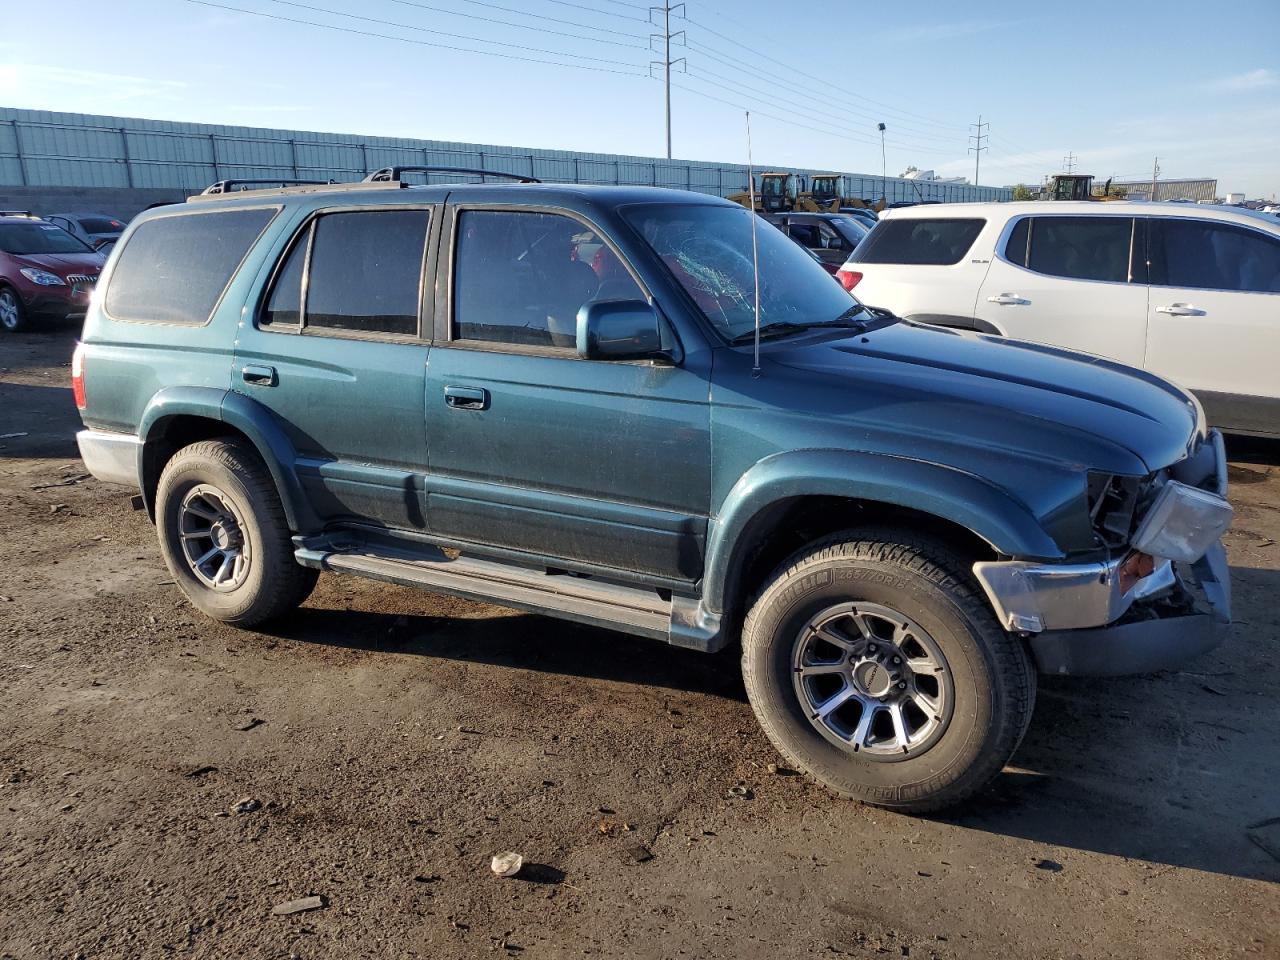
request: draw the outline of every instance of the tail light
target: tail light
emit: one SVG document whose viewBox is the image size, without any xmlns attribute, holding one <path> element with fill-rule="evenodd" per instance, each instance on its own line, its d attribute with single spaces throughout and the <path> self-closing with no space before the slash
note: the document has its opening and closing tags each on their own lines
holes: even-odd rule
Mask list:
<svg viewBox="0 0 1280 960">
<path fill-rule="evenodd" d="M 84 344 L 78 341 L 71 360 L 71 375 L 73 394 L 76 407 L 80 410 L 84 410 L 86 406 L 86 397 L 84 381 Z"/>
<path fill-rule="evenodd" d="M 840 280 L 841 284 L 846 291 L 852 292 L 863 277 L 863 273 L 859 272 L 842 269 L 837 272 L 836 276 Z"/>
</svg>

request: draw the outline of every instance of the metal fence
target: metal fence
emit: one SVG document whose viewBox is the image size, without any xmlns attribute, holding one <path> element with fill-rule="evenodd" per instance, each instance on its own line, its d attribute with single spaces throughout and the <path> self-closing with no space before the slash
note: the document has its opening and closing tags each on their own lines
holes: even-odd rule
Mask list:
<svg viewBox="0 0 1280 960">
<path fill-rule="evenodd" d="M 725 196 L 746 189 L 746 165 L 423 140 L 266 129 L 0 108 L 0 185 L 35 187 L 163 188 L 194 192 L 217 180 L 227 178 L 288 178 L 356 180 L 384 166 L 416 164 L 479 167 L 562 182 L 665 186 Z M 962 201 L 1011 199 L 1010 189 L 901 179 L 849 173 L 854 194 L 873 199 L 885 193 L 889 202 L 917 200 Z M 757 168 L 805 174 L 836 171 L 761 165 Z"/>
</svg>

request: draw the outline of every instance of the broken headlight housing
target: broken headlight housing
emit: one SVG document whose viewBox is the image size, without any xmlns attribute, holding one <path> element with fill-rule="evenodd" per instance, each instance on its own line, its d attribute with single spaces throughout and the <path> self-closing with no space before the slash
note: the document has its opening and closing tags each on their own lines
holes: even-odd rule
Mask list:
<svg viewBox="0 0 1280 960">
<path fill-rule="evenodd" d="M 1144 515 L 1132 540 L 1132 548 L 1153 556 L 1186 563 L 1195 563 L 1227 531 L 1234 512 L 1226 499 L 1216 494 L 1171 479 L 1165 483 Z"/>
</svg>

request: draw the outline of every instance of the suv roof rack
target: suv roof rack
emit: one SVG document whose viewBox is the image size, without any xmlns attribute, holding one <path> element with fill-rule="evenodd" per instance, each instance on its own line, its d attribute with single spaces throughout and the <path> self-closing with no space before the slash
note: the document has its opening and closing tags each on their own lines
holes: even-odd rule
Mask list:
<svg viewBox="0 0 1280 960">
<path fill-rule="evenodd" d="M 266 179 L 226 179 L 215 182 L 203 190 L 201 195 L 214 195 L 256 189 L 279 189 L 291 186 L 314 185 L 333 185 L 337 181 L 331 180 L 276 178 Z"/>
<path fill-rule="evenodd" d="M 28 210 L 0 210 L 0 217 L 33 217 L 33 214 Z"/>
<path fill-rule="evenodd" d="M 542 183 L 538 178 L 502 171 L 446 166 L 422 165 L 403 165 L 382 168 L 366 176 L 363 183 L 393 183 L 402 182 L 402 174 L 407 172 L 418 173 L 434 173 L 491 176 L 515 180 L 524 183 Z"/>
</svg>

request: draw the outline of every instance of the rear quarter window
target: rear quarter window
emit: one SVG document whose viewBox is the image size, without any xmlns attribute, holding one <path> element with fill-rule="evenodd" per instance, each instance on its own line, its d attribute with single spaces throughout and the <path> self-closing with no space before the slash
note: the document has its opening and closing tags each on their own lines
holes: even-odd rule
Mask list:
<svg viewBox="0 0 1280 960">
<path fill-rule="evenodd" d="M 204 212 L 166 216 L 140 224 L 120 252 L 106 291 L 104 307 L 111 318 L 128 321 L 196 325 L 205 324 L 249 249 L 277 212 L 276 208 Z"/>
<path fill-rule="evenodd" d="M 958 263 L 968 252 L 985 224 L 984 219 L 954 218 L 904 218 L 886 220 L 877 224 L 859 246 L 852 259 L 857 262 L 914 265 L 952 265 Z"/>
</svg>

